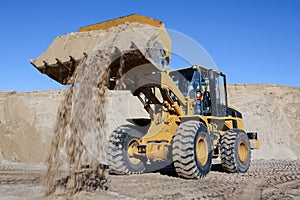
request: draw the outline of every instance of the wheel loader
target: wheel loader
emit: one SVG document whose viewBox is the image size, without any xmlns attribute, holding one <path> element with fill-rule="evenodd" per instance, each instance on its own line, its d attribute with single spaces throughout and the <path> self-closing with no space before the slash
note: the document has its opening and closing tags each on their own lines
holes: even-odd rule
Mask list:
<svg viewBox="0 0 300 200">
<path fill-rule="evenodd" d="M 259 148 L 258 134 L 254 132 L 245 132 L 242 115 L 236 108 L 228 104 L 226 82 L 226 76 L 221 71 L 204 67 L 196 64 L 189 67 L 175 70 L 168 70 L 171 53 L 171 40 L 162 22 L 154 19 L 135 14 L 80 28 L 78 33 L 85 33 L 108 30 L 113 27 L 119 26 L 125 23 L 137 23 L 149 25 L 157 30 L 155 37 L 129 42 L 125 49 L 124 45 L 125 41 L 115 45 L 114 61 L 108 67 L 108 89 L 130 90 L 133 95 L 140 100 L 148 114 L 150 118 L 127 119 L 132 124 L 122 125 L 112 132 L 108 143 L 109 167 L 114 173 L 123 174 L 142 173 L 150 169 L 158 171 L 175 172 L 178 176 L 189 179 L 204 178 L 209 172 L 212 165 L 212 159 L 220 158 L 224 171 L 234 173 L 244 173 L 249 169 L 251 158 L 251 150 Z M 94 38 L 87 38 L 81 41 L 87 47 L 78 49 L 74 43 L 75 39 L 71 37 L 62 44 L 56 43 L 51 45 L 47 51 L 39 57 L 31 62 L 38 70 L 62 84 L 71 84 L 72 75 L 81 61 L 92 54 L 93 49 L 100 41 Z M 132 36 L 135 38 L 142 37 L 138 34 Z M 49 58 L 49 52 L 55 52 Z M 136 41 L 144 41 L 143 45 Z"/>
</svg>

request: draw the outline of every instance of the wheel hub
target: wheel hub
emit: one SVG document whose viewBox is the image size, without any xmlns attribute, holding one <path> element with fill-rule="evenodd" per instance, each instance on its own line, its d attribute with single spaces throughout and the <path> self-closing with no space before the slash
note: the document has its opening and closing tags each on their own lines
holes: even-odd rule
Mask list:
<svg viewBox="0 0 300 200">
<path fill-rule="evenodd" d="M 131 140 L 128 145 L 127 151 L 128 155 L 128 157 L 131 163 L 133 164 L 137 164 L 142 161 L 140 161 L 140 160 L 134 157 L 135 156 L 133 155 L 138 153 L 138 147 L 137 149 L 138 144 L 139 144 L 137 140 Z"/>
<path fill-rule="evenodd" d="M 198 139 L 197 143 L 196 144 L 196 153 L 198 161 L 202 166 L 205 165 L 208 159 L 208 146 L 206 142 L 204 137 L 202 136 L 201 135 Z"/>
<path fill-rule="evenodd" d="M 244 163 L 247 159 L 248 155 L 248 151 L 247 146 L 244 142 L 240 142 L 238 150 L 238 155 L 241 162 Z"/>
</svg>

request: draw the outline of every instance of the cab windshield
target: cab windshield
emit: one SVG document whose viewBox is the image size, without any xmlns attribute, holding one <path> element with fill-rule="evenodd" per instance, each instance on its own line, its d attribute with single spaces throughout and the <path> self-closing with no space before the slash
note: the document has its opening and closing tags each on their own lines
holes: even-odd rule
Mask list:
<svg viewBox="0 0 300 200">
<path fill-rule="evenodd" d="M 227 101 L 226 88 L 226 84 L 225 75 L 219 72 L 210 69 L 202 68 L 191 68 L 193 67 L 184 69 L 170 72 L 169 74 L 179 89 L 185 97 L 189 97 L 193 101 L 194 111 L 195 114 L 205 115 L 209 115 L 221 117 L 226 116 Z"/>
</svg>

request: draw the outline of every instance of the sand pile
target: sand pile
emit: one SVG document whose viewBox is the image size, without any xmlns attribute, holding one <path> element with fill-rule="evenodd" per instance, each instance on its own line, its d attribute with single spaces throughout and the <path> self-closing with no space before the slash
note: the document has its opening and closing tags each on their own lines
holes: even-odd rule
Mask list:
<svg viewBox="0 0 300 200">
<path fill-rule="evenodd" d="M 54 126 L 56 121 L 57 113 L 60 104 L 64 97 L 64 90 L 47 91 L 23 92 L 0 92 L 0 161 L 2 160 L 26 163 L 45 163 L 46 160 L 50 152 L 51 143 L 54 133 Z M 120 125 L 129 123 L 126 119 L 135 118 L 144 118 L 148 116 L 147 112 L 143 108 L 143 104 L 128 91 L 118 91 L 114 90 L 108 92 L 106 100 L 106 133 L 110 133 Z"/>
<path fill-rule="evenodd" d="M 243 113 L 244 119 L 245 129 L 249 131 L 257 131 L 259 134 L 259 138 L 261 141 L 261 148 L 252 152 L 253 159 L 300 159 L 300 88 L 277 85 L 266 85 L 258 84 L 256 85 L 229 85 L 228 92 L 229 102 L 238 108 Z"/>
<path fill-rule="evenodd" d="M 53 127 L 56 116 L 58 105 L 62 98 L 62 91 L 40 91 L 36 92 L 4 92 L 0 93 L 0 153 L 3 156 L 2 160 L 30 163 L 30 162 L 37 163 L 44 163 L 49 152 L 49 148 L 53 135 Z"/>
<path fill-rule="evenodd" d="M 58 185 L 62 184 L 69 189 L 71 194 L 73 194 L 83 189 L 88 190 L 103 189 L 107 189 L 107 178 L 106 167 L 108 158 L 106 149 L 107 139 L 110 135 L 106 131 L 107 122 L 106 117 L 106 97 L 108 92 L 107 88 L 109 84 L 110 65 L 116 60 L 120 58 L 120 62 L 117 77 L 121 77 L 125 68 L 122 56 L 126 53 L 135 55 L 136 51 L 144 53 L 143 60 L 152 56 L 148 54 L 148 49 L 157 39 L 158 29 L 151 28 L 147 25 L 135 23 L 128 23 L 111 28 L 106 31 L 94 31 L 88 34 L 93 34 L 104 37 L 102 42 L 96 46 L 92 52 L 87 57 L 81 61 L 72 77 L 73 83 L 72 87 L 66 91 L 63 102 L 59 108 L 57 121 L 55 125 L 55 134 L 48 162 L 48 173 L 46 177 L 46 193 L 48 194 L 54 191 Z M 66 169 L 68 175 L 66 179 L 61 179 L 61 169 Z M 80 37 L 81 33 L 72 33 L 72 36 Z M 88 167 L 88 172 L 83 175 L 82 170 Z M 67 40 L 72 40 L 68 37 Z"/>
<path fill-rule="evenodd" d="M 239 108 L 243 114 L 246 131 L 258 131 L 261 144 L 261 148 L 252 152 L 252 159 L 300 159 L 299 145 L 300 129 L 299 123 L 300 117 L 300 88 L 276 85 L 257 85 L 228 85 L 228 94 L 230 103 Z M 60 101 L 64 98 L 63 91 L 39 91 L 27 93 L 5 92 L 0 93 L 0 142 L 1 160 L 26 162 L 43 163 L 49 154 L 51 141 L 53 137 L 53 130 Z M 110 91 L 107 96 L 107 100 L 106 125 L 107 133 L 113 130 L 118 126 L 127 123 L 126 119 L 134 117 L 146 117 L 147 115 L 144 110 L 142 104 L 128 92 L 124 91 Z"/>
</svg>

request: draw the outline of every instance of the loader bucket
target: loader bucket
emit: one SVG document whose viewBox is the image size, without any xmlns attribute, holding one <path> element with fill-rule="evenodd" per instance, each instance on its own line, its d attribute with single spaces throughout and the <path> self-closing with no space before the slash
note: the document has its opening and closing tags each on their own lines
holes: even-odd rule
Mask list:
<svg viewBox="0 0 300 200">
<path fill-rule="evenodd" d="M 116 77 L 118 67 L 121 63 L 125 65 L 123 73 L 139 65 L 148 64 L 148 71 L 166 70 L 169 64 L 171 48 L 171 40 L 162 22 L 158 20 L 135 14 L 80 28 L 77 32 L 70 33 L 62 36 L 58 36 L 52 43 L 45 52 L 35 59 L 30 60 L 31 64 L 35 67 L 42 73 L 47 75 L 56 81 L 64 85 L 71 84 L 71 78 L 76 68 L 84 58 L 92 54 L 92 52 L 101 48 L 107 48 L 112 47 L 113 51 L 111 55 L 114 59 L 110 66 L 111 70 L 111 77 Z M 119 58 L 122 57 L 122 62 Z"/>
</svg>

